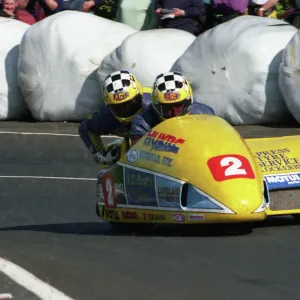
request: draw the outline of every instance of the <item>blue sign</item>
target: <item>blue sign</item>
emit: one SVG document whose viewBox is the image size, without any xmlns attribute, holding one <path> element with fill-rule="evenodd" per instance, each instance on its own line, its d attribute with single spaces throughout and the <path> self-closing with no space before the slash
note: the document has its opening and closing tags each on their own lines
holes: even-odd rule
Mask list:
<svg viewBox="0 0 300 300">
<path fill-rule="evenodd" d="M 154 175 L 147 173 L 127 168 L 125 168 L 125 182 L 128 205 L 147 206 L 158 206 L 156 198 L 155 185 L 155 179 Z"/>
<path fill-rule="evenodd" d="M 268 186 L 269 190 L 282 189 L 290 189 L 300 187 L 300 173 L 295 173 L 291 174 L 273 175 L 265 175 L 266 182 Z"/>
<path fill-rule="evenodd" d="M 182 184 L 163 178 L 162 177 L 156 176 L 156 186 L 157 196 L 160 208 L 161 207 L 173 207 L 180 208 L 181 192 Z"/>
</svg>

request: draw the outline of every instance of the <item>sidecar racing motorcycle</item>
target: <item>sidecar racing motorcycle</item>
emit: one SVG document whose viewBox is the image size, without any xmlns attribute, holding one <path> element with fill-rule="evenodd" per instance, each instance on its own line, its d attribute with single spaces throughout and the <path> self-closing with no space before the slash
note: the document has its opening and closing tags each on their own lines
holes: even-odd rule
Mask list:
<svg viewBox="0 0 300 300">
<path fill-rule="evenodd" d="M 108 146 L 119 144 L 121 151 L 120 160 L 114 165 L 100 170 L 97 179 L 97 213 L 100 218 L 113 224 L 152 224 L 163 223 L 170 224 L 243 223 L 261 221 L 269 216 L 278 215 L 293 215 L 298 221 L 300 214 L 300 136 L 293 136 L 266 138 L 243 139 L 236 129 L 220 117 L 203 115 L 188 115 L 167 120 L 159 124 L 139 140 L 133 147 L 126 149 L 123 139 L 116 140 Z"/>
</svg>

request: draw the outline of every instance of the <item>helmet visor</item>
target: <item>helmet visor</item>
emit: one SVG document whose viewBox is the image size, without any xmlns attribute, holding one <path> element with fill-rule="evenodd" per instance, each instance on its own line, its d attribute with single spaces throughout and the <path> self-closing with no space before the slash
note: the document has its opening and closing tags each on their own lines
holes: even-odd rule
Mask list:
<svg viewBox="0 0 300 300">
<path fill-rule="evenodd" d="M 126 102 L 118 104 L 112 104 L 108 105 L 108 106 L 114 115 L 119 118 L 127 118 L 135 115 L 142 107 L 142 97 L 141 95 L 137 95 L 137 96 Z"/>
<path fill-rule="evenodd" d="M 165 119 L 185 115 L 190 112 L 192 103 L 191 99 L 186 99 L 182 101 L 181 102 L 164 104 L 157 104 L 156 103 L 155 108 L 161 116 Z"/>
</svg>

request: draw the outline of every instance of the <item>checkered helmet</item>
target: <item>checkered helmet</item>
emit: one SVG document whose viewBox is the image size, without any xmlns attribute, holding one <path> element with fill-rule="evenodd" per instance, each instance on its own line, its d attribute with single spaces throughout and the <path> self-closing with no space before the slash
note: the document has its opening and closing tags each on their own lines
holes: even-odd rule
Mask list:
<svg viewBox="0 0 300 300">
<path fill-rule="evenodd" d="M 121 122 L 130 122 L 133 118 L 136 115 L 140 112 L 142 108 L 143 94 L 143 90 L 141 85 L 135 77 L 128 71 L 124 70 L 120 70 L 112 73 L 108 75 L 105 79 L 103 87 L 103 97 L 105 105 L 109 107 L 113 115 Z"/>
<path fill-rule="evenodd" d="M 163 120 L 173 117 L 185 115 L 190 113 L 193 101 L 192 89 L 187 79 L 179 72 L 169 72 L 158 75 L 154 83 L 152 97 L 152 104 L 155 110 Z"/>
</svg>

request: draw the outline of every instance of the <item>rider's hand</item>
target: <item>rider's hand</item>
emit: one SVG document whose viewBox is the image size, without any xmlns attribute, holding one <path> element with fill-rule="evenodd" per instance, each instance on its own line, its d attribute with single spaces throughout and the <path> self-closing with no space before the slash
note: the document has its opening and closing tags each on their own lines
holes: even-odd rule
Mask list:
<svg viewBox="0 0 300 300">
<path fill-rule="evenodd" d="M 94 158 L 97 163 L 107 165 L 111 165 L 115 163 L 119 160 L 120 152 L 120 147 L 116 145 L 115 145 L 107 151 L 103 150 L 104 151 L 100 151 L 94 154 Z"/>
</svg>

